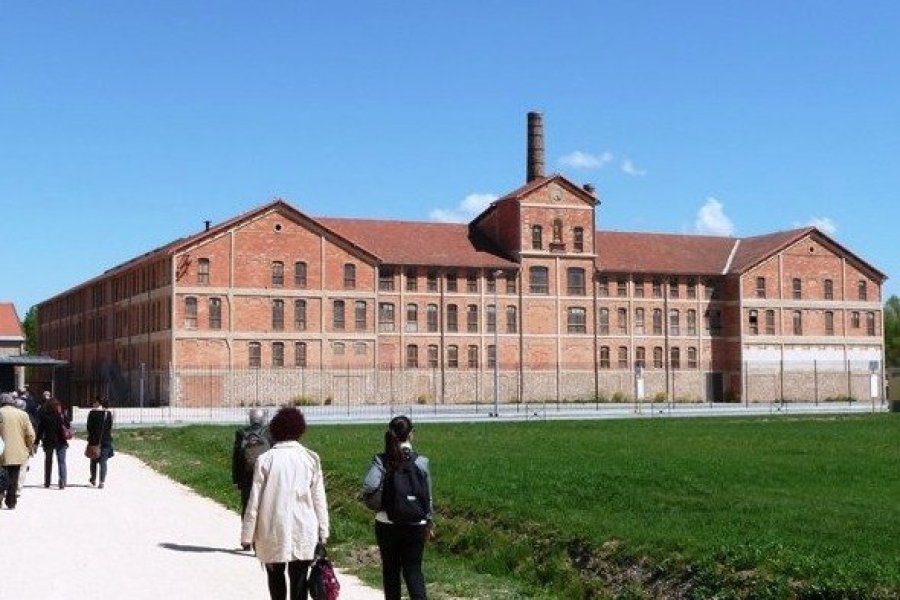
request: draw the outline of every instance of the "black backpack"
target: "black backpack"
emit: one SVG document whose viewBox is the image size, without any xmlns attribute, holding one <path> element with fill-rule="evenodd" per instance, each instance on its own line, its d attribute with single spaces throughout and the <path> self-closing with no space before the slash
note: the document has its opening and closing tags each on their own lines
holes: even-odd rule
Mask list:
<svg viewBox="0 0 900 600">
<path fill-rule="evenodd" d="M 253 474 L 256 462 L 259 456 L 271 448 L 271 444 L 265 429 L 258 430 L 249 430 L 244 432 L 241 443 L 241 453 L 244 473 L 248 479 L 252 479 Z"/>
<path fill-rule="evenodd" d="M 388 463 L 386 455 L 382 457 L 386 468 L 383 485 L 382 498 L 382 506 L 391 522 L 398 524 L 414 524 L 419 523 L 425 519 L 428 513 L 430 505 L 430 497 L 425 472 L 415 464 L 417 456 L 413 451 L 404 455 L 404 460 L 394 468 L 387 467 Z"/>
</svg>

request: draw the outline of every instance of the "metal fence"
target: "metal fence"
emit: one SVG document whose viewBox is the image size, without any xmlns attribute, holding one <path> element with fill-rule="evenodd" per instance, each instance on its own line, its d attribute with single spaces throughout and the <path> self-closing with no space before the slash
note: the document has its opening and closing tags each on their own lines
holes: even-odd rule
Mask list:
<svg viewBox="0 0 900 600">
<path fill-rule="evenodd" d="M 490 416 L 497 415 L 527 417 L 562 413 L 574 415 L 665 410 L 671 412 L 729 407 L 759 410 L 805 405 L 823 409 L 840 406 L 884 409 L 887 403 L 881 366 L 864 361 L 745 363 L 739 372 L 723 373 L 684 369 L 599 369 L 562 370 L 550 369 L 520 371 L 484 369 L 449 370 L 431 369 L 336 369 L 268 368 L 240 369 L 204 368 L 154 370 L 140 369 L 105 377 L 70 377 L 63 395 L 73 405 L 85 407 L 93 395 L 106 396 L 116 408 L 135 415 L 133 420 L 230 422 L 243 419 L 249 407 L 273 408 L 287 404 L 303 407 L 309 414 L 325 419 L 378 420 L 401 411 L 446 418 Z"/>
</svg>

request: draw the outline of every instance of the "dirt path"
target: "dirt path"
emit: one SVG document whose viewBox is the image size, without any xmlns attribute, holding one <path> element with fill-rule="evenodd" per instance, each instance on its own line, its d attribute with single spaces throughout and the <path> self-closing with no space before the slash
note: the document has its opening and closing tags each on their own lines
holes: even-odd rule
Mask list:
<svg viewBox="0 0 900 600">
<path fill-rule="evenodd" d="M 85 443 L 75 439 L 68 451 L 68 488 L 57 490 L 54 467 L 53 487 L 43 488 L 43 450 L 33 457 L 20 502 L 14 511 L 0 510 L 0 598 L 19 598 L 33 600 L 98 600 L 127 597 L 131 600 L 268 599 L 265 575 L 258 561 L 251 554 L 238 550 L 240 521 L 236 514 L 157 473 L 133 457 L 120 453 L 110 460 L 106 489 L 100 490 L 88 484 L 89 462 L 83 455 Z M 355 577 L 340 574 L 341 600 L 381 600 L 382 592 L 363 586 Z"/>
</svg>

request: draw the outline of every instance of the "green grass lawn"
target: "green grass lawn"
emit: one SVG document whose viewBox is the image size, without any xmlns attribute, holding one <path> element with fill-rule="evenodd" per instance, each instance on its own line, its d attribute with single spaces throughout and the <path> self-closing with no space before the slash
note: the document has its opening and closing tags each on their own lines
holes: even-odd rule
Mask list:
<svg viewBox="0 0 900 600">
<path fill-rule="evenodd" d="M 900 415 L 873 416 L 678 419 L 417 425 L 416 449 L 430 457 L 435 481 L 438 538 L 426 555 L 427 574 L 437 597 L 515 598 L 519 597 L 724 598 L 900 598 Z M 354 497 L 372 454 L 382 449 L 382 426 L 311 426 L 303 442 L 323 456 L 338 562 L 358 566 L 364 577 L 378 578 L 369 515 Z M 117 431 L 118 448 L 138 455 L 176 479 L 236 509 L 237 499 L 228 482 L 232 427 L 194 426 L 185 428 Z"/>
</svg>

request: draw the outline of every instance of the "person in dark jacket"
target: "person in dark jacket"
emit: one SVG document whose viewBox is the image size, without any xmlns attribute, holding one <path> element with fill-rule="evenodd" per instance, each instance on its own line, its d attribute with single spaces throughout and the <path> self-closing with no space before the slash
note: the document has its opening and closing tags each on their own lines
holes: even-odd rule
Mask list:
<svg viewBox="0 0 900 600">
<path fill-rule="evenodd" d="M 411 600 L 426 600 L 426 584 L 422 569 L 425 542 L 433 536 L 432 480 L 427 457 L 414 453 L 412 446 L 413 424 L 409 418 L 401 415 L 391 420 L 385 433 L 385 452 L 375 456 L 364 480 L 362 493 L 364 497 L 385 492 L 385 476 L 404 464 L 412 463 L 412 468 L 419 470 L 424 477 L 427 490 L 427 498 L 416 521 L 394 522 L 388 514 L 389 510 L 384 506 L 375 514 L 375 534 L 382 561 L 382 577 L 385 600 L 401 600 L 401 573 Z M 383 494 L 384 504 L 388 503 L 387 494 Z"/>
<path fill-rule="evenodd" d="M 248 412 L 249 425 L 235 432 L 232 457 L 232 482 L 239 491 L 241 499 L 241 516 L 245 513 L 253 481 L 253 464 L 249 464 L 246 456 L 248 448 L 246 442 L 251 435 L 263 441 L 263 446 L 256 451 L 257 455 L 270 448 L 272 444 L 268 429 L 265 425 L 265 414 L 263 410 L 258 408 L 253 408 Z"/>
<path fill-rule="evenodd" d="M 63 433 L 63 426 L 69 429 L 70 423 L 64 413 L 61 403 L 55 398 L 51 398 L 42 408 L 39 414 L 36 436 L 37 442 L 43 446 L 45 454 L 44 487 L 49 489 L 52 476 L 52 460 L 54 452 L 56 453 L 58 468 L 58 487 L 63 490 L 66 486 L 67 473 L 66 464 L 66 453 L 69 445 Z"/>
<path fill-rule="evenodd" d="M 113 414 L 108 409 L 108 402 L 96 396 L 87 418 L 87 424 L 88 446 L 99 446 L 100 452 L 99 457 L 90 459 L 90 482 L 92 486 L 97 485 L 100 489 L 104 488 L 107 474 L 107 462 L 114 454 L 112 433 L 113 425 Z M 99 485 L 97 481 L 98 467 L 99 465 Z"/>
</svg>

